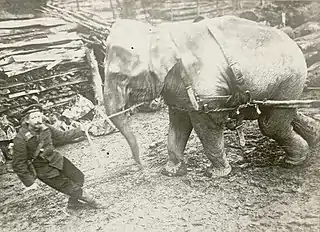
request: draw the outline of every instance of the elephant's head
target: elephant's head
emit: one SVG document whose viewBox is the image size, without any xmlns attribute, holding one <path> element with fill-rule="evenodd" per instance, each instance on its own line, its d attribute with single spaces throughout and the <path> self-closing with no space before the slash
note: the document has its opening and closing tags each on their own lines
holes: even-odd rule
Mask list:
<svg viewBox="0 0 320 232">
<path fill-rule="evenodd" d="M 107 47 L 107 54 L 104 63 L 105 67 L 104 100 L 106 111 L 108 115 L 116 113 L 122 110 L 126 107 L 140 102 L 149 101 L 159 96 L 164 84 L 164 79 L 167 72 L 174 65 L 174 60 L 169 64 L 170 59 L 164 58 L 160 55 L 161 48 L 155 42 L 160 40 L 154 37 L 157 33 L 151 25 L 133 20 L 119 20 L 113 26 L 106 43 Z M 133 157 L 138 164 L 141 164 L 139 157 L 139 148 L 135 137 L 128 124 L 126 115 L 122 114 L 118 116 L 110 118 L 114 124 L 120 131 L 126 139 L 130 146 Z M 167 64 L 159 65 L 164 62 L 158 59 L 164 59 Z"/>
</svg>

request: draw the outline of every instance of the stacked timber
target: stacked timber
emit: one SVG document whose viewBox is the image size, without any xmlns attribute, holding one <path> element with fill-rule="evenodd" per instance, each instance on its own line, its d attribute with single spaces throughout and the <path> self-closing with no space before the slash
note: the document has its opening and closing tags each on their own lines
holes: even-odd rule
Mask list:
<svg viewBox="0 0 320 232">
<path fill-rule="evenodd" d="M 269 25 L 280 29 L 286 33 L 297 43 L 304 55 L 308 69 L 308 77 L 306 85 L 306 90 L 320 90 L 320 22 L 319 24 L 320 17 L 318 13 L 320 9 L 320 2 L 306 2 L 292 4 L 285 6 L 282 4 L 275 4 L 269 3 L 261 7 L 257 7 L 253 9 L 240 13 L 240 17 L 246 18 L 258 22 L 264 21 Z"/>
<path fill-rule="evenodd" d="M 304 31 L 303 36 L 295 38 L 295 40 L 304 54 L 308 68 L 307 88 L 311 90 L 316 89 L 320 89 L 320 24 L 317 22 L 307 22 L 294 30 L 295 34 L 300 34 L 301 36 L 301 31 Z"/>
<path fill-rule="evenodd" d="M 96 14 L 81 10 L 77 11 L 73 11 L 62 9 L 63 8 L 52 6 L 54 5 L 47 4 L 46 7 L 41 8 L 43 13 L 52 17 L 60 18 L 67 22 L 68 22 L 72 25 L 77 25 L 77 31 L 78 35 L 80 35 L 82 40 L 90 45 L 96 45 L 103 46 L 105 41 L 109 35 L 110 29 L 114 21 L 112 20 L 106 20 L 98 15 Z"/>
<path fill-rule="evenodd" d="M 86 61 L 86 48 L 81 38 L 76 32 L 77 24 L 67 23 L 63 19 L 51 18 L 36 18 L 26 20 L 0 21 L 0 115 L 6 115 L 19 121 L 19 114 L 24 108 L 33 103 L 40 102 L 53 111 L 62 112 L 74 99 L 77 94 L 82 94 L 92 100 L 92 90 L 89 83 L 91 76 L 91 71 Z"/>
</svg>

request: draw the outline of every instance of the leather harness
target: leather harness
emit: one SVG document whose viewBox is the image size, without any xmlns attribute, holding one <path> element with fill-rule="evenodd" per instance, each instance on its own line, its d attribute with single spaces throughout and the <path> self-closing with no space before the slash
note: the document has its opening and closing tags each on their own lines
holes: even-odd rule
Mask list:
<svg viewBox="0 0 320 232">
<path fill-rule="evenodd" d="M 242 124 L 243 117 L 240 117 L 240 110 L 244 108 L 253 107 L 255 108 L 257 113 L 260 114 L 261 113 L 257 104 L 252 104 L 252 100 L 249 91 L 247 91 L 243 88 L 244 80 L 240 65 L 239 64 L 236 59 L 232 56 L 232 52 L 228 51 L 227 46 L 223 46 L 220 44 L 224 41 L 219 30 L 214 27 L 207 27 L 208 31 L 215 40 L 224 56 L 227 62 L 231 75 L 229 75 L 233 85 L 233 90 L 232 95 L 222 96 L 216 96 L 204 99 L 197 96 L 192 86 L 192 79 L 185 68 L 183 56 L 182 57 L 176 48 L 177 59 L 177 63 L 179 66 L 181 74 L 181 78 L 187 92 L 190 101 L 193 107 L 192 111 L 196 111 L 206 113 L 225 112 L 229 112 L 229 116 L 233 115 L 233 118 L 235 118 L 235 123 L 226 123 L 229 129 L 238 129 Z M 219 102 L 223 101 L 227 107 L 215 107 L 215 103 L 218 101 Z M 191 111 L 175 106 L 171 105 L 170 108 L 186 111 Z M 172 40 L 175 46 L 178 47 L 172 35 L 170 34 Z M 234 126 L 228 126 L 229 125 L 236 125 Z"/>
</svg>

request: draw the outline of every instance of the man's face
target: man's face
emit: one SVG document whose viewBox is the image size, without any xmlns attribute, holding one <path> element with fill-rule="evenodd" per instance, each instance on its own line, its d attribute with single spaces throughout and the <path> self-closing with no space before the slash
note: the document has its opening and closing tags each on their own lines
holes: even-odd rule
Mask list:
<svg viewBox="0 0 320 232">
<path fill-rule="evenodd" d="M 43 114 L 40 112 L 32 112 L 31 114 L 30 112 L 28 119 L 27 118 L 27 123 L 36 130 L 39 130 L 43 123 Z"/>
</svg>

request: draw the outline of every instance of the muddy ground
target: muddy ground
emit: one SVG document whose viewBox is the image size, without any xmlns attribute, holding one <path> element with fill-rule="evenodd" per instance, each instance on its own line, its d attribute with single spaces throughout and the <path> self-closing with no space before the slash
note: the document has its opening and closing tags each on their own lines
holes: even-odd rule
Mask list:
<svg viewBox="0 0 320 232">
<path fill-rule="evenodd" d="M 185 152 L 189 173 L 185 177 L 173 178 L 165 177 L 159 173 L 166 161 L 166 139 L 168 124 L 167 109 L 151 113 L 137 113 L 131 117 L 132 127 L 136 132 L 141 148 L 141 155 L 146 168 L 144 173 L 131 171 L 132 160 L 128 146 L 119 132 L 107 136 L 94 138 L 95 148 L 91 148 L 87 141 L 67 145 L 58 149 L 83 170 L 86 176 L 85 188 L 110 207 L 107 209 L 89 209 L 78 211 L 71 211 L 66 209 L 67 197 L 46 186 L 34 192 L 23 193 L 23 186 L 14 174 L 0 175 L 0 231 L 140 231 L 296 231 L 320 231 L 320 158 L 316 157 L 320 149 L 314 149 L 309 166 L 301 169 L 289 170 L 278 167 L 277 162 L 284 153 L 273 141 L 261 135 L 255 122 L 248 122 L 245 130 L 247 143 L 244 149 L 240 149 L 235 131 L 226 131 L 226 145 L 228 156 L 234 169 L 229 177 L 218 179 L 210 179 L 204 176 L 205 167 L 210 164 L 203 153 L 202 146 L 193 132 Z"/>
</svg>

